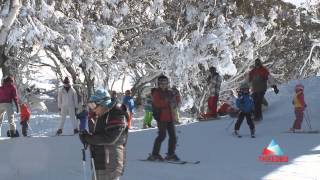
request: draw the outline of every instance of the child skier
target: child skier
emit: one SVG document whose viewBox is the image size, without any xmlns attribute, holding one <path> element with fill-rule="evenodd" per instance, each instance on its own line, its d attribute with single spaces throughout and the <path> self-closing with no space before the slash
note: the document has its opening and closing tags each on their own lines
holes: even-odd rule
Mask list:
<svg viewBox="0 0 320 180">
<path fill-rule="evenodd" d="M 293 132 L 297 132 L 301 131 L 301 126 L 303 119 L 304 114 L 304 110 L 307 106 L 304 100 L 304 86 L 301 84 L 297 84 L 295 87 L 295 95 L 292 102 L 294 106 L 294 109 L 296 118 L 294 122 L 293 127 L 288 131 L 295 133 Z"/>
<path fill-rule="evenodd" d="M 83 105 L 81 110 L 80 113 L 79 112 L 76 116 L 78 120 L 79 119 L 80 120 L 80 124 L 79 127 L 81 132 L 87 129 L 86 126 L 87 128 L 88 116 L 89 112 L 88 111 L 86 105 Z"/>
<path fill-rule="evenodd" d="M 239 108 L 240 112 L 238 116 L 238 119 L 235 125 L 234 130 L 235 130 L 234 133 L 236 136 L 241 137 L 238 132 L 242 123 L 242 122 L 244 119 L 244 117 L 246 117 L 248 125 L 249 125 L 251 133 L 251 137 L 254 138 L 255 136 L 255 126 L 252 120 L 251 115 L 254 105 L 252 98 L 250 97 L 249 90 L 249 85 L 246 83 L 245 83 L 240 86 L 240 90 L 239 95 L 236 101 L 236 106 Z"/>
<path fill-rule="evenodd" d="M 22 128 L 22 132 L 23 136 L 27 136 L 28 126 L 30 118 L 31 112 L 28 106 L 26 105 L 28 104 L 22 103 L 20 106 L 21 111 L 20 116 L 20 123 Z"/>
</svg>

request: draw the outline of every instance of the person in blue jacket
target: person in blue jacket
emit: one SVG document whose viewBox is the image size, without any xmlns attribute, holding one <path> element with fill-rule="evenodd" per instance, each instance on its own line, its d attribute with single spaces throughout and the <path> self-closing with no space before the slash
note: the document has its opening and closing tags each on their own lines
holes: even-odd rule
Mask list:
<svg viewBox="0 0 320 180">
<path fill-rule="evenodd" d="M 124 106 L 125 104 L 128 110 L 129 110 L 129 115 L 128 126 L 129 130 L 131 128 L 131 124 L 133 116 L 134 108 L 135 105 L 133 97 L 131 96 L 131 92 L 130 90 L 126 90 L 125 92 L 125 96 L 124 96 L 122 104 L 123 102 Z"/>
<path fill-rule="evenodd" d="M 89 111 L 88 113 L 87 107 L 86 105 L 82 105 L 81 113 L 80 111 L 76 116 L 76 118 L 80 120 L 80 124 L 79 125 L 80 131 L 83 131 L 87 129 L 88 117 Z"/>
<path fill-rule="evenodd" d="M 251 134 L 251 137 L 255 137 L 255 126 L 251 117 L 251 115 L 253 111 L 254 105 L 253 100 L 250 95 L 249 89 L 249 85 L 246 83 L 242 84 L 241 84 L 240 88 L 239 95 L 236 101 L 236 106 L 239 108 L 240 112 L 239 112 L 237 121 L 234 128 L 235 131 L 234 132 L 235 135 L 240 136 L 238 131 L 239 131 L 241 125 L 244 119 L 244 117 L 246 117 L 248 125 L 249 125 Z"/>
</svg>

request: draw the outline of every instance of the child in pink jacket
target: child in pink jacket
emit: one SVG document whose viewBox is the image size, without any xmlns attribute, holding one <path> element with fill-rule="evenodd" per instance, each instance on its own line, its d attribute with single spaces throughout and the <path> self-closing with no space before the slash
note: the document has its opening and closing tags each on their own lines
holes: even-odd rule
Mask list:
<svg viewBox="0 0 320 180">
<path fill-rule="evenodd" d="M 304 112 L 304 111 L 307 106 L 304 99 L 304 86 L 301 84 L 297 84 L 295 88 L 295 95 L 292 102 L 294 106 L 294 109 L 296 118 L 294 122 L 293 127 L 289 130 L 292 132 L 296 132 L 301 131 L 301 125 L 303 120 Z"/>
</svg>

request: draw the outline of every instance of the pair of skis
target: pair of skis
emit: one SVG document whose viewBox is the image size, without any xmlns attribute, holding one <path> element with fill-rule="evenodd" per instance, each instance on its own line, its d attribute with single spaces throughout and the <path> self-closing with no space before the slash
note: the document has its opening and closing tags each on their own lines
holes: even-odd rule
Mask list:
<svg viewBox="0 0 320 180">
<path fill-rule="evenodd" d="M 177 161 L 167 160 L 159 161 L 161 160 L 154 160 L 154 161 L 146 159 L 139 159 L 139 161 L 147 162 L 151 162 L 164 163 L 176 164 L 180 165 L 191 164 L 198 164 L 201 162 L 199 161 L 189 161 L 181 160 Z"/>
</svg>

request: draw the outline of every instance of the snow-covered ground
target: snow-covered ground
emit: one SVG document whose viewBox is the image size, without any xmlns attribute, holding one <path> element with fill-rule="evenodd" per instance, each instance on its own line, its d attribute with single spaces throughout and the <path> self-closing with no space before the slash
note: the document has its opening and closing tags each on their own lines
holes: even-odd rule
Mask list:
<svg viewBox="0 0 320 180">
<path fill-rule="evenodd" d="M 142 162 L 137 160 L 145 158 L 151 152 L 153 141 L 157 133 L 156 129 L 144 130 L 137 129 L 141 124 L 138 119 L 134 122 L 137 130 L 131 130 L 127 147 L 127 161 L 126 170 L 122 180 L 230 180 L 277 180 L 281 179 L 292 180 L 313 180 L 320 179 L 320 134 L 292 134 L 282 133 L 292 125 L 294 117 L 291 101 L 295 84 L 302 82 L 305 86 L 305 97 L 308 107 L 306 113 L 309 115 L 313 129 L 320 129 L 320 116 L 319 112 L 320 104 L 320 77 L 315 77 L 305 80 L 293 81 L 280 87 L 280 92 L 277 96 L 272 92 L 268 92 L 266 96 L 269 102 L 269 108 L 264 111 L 264 120 L 256 126 L 257 137 L 253 139 L 249 137 L 249 130 L 245 121 L 241 128 L 241 133 L 245 137 L 237 138 L 231 135 L 232 127 L 227 131 L 226 127 L 234 120 L 224 116 L 220 120 L 207 122 L 191 123 L 177 126 L 178 139 L 177 153 L 182 160 L 200 160 L 201 164 L 193 165 L 180 165 L 161 163 Z M 86 171 L 84 175 L 81 151 L 82 146 L 77 136 L 46 137 L 54 134 L 59 122 L 58 114 L 38 114 L 31 117 L 32 135 L 39 137 L 26 138 L 22 137 L 11 139 L 2 138 L 0 142 L 0 180 L 75 180 L 84 179 L 85 174 L 89 180 L 90 168 L 87 151 Z M 276 141 L 289 159 L 289 163 L 263 163 L 258 160 L 263 148 L 267 147 L 272 139 Z M 71 123 L 67 120 L 64 134 L 72 134 Z M 163 145 L 161 153 L 165 155 L 167 144 L 167 138 Z M 2 131 L 8 130 L 6 121 L 3 126 Z M 307 128 L 305 122 L 302 127 Z"/>
</svg>

